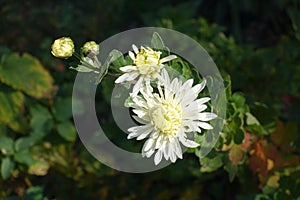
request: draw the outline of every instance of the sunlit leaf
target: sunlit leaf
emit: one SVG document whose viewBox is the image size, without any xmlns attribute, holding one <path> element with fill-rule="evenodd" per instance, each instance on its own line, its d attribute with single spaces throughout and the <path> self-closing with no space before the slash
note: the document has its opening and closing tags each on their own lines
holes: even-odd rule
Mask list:
<svg viewBox="0 0 300 200">
<path fill-rule="evenodd" d="M 46 161 L 40 160 L 37 161 L 31 165 L 30 166 L 28 170 L 28 173 L 31 174 L 39 176 L 43 176 L 46 175 L 50 166 L 49 165 Z"/>
<path fill-rule="evenodd" d="M 25 98 L 23 94 L 21 92 L 15 91 L 2 87 L 1 86 L 0 95 L 0 122 L 1 122 L 7 125 L 13 130 L 17 132 L 21 132 L 22 133 L 26 131 L 26 127 L 25 120 L 22 115 L 24 108 L 24 102 Z"/>
<path fill-rule="evenodd" d="M 46 71 L 40 62 L 35 58 L 29 54 L 26 53 L 22 55 L 15 53 L 10 53 L 12 54 L 5 55 L 5 59 L 2 59 L 0 66 L 0 81 L 12 87 L 17 90 L 21 90 L 30 96 L 37 98 L 41 98 L 50 97 L 53 89 L 53 80 L 48 71 Z"/>
</svg>

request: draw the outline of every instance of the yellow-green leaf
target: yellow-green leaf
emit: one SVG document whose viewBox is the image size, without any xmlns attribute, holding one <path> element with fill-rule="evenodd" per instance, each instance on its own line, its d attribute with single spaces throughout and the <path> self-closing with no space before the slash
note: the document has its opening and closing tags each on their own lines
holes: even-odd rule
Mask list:
<svg viewBox="0 0 300 200">
<path fill-rule="evenodd" d="M 49 165 L 46 161 L 40 160 L 38 161 L 29 167 L 28 172 L 30 174 L 36 175 L 38 176 L 42 176 L 46 175 L 50 166 Z"/>
<path fill-rule="evenodd" d="M 0 65 L 0 81 L 12 87 L 17 90 L 21 90 L 30 96 L 37 98 L 42 98 L 49 97 L 53 90 L 53 80 L 47 70 L 45 70 L 41 63 L 34 57 L 26 53 L 21 56 L 16 53 L 11 53 L 3 56 L 2 61 Z"/>
<path fill-rule="evenodd" d="M 25 99 L 23 94 L 22 93 L 18 91 L 14 91 L 3 87 L 1 87 L 0 94 L 0 122 L 10 127 L 14 131 L 23 133 L 26 129 L 24 118 L 22 118 L 23 107 L 24 99 Z"/>
</svg>

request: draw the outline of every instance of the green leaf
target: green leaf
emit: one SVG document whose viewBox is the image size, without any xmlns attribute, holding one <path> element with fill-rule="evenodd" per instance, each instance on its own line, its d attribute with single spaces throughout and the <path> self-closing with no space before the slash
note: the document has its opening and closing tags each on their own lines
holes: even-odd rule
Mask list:
<svg viewBox="0 0 300 200">
<path fill-rule="evenodd" d="M 223 154 L 219 153 L 220 154 L 216 154 L 211 158 L 207 156 L 200 159 L 201 166 L 200 171 L 203 172 L 212 172 L 216 170 L 222 166 L 223 164 L 223 160 L 222 162 L 223 156 Z"/>
<path fill-rule="evenodd" d="M 20 90 L 33 97 L 38 98 L 50 97 L 53 89 L 53 80 L 49 73 L 45 70 L 40 62 L 35 58 L 29 54 L 26 53 L 21 56 L 16 53 L 5 54 L 5 59 L 2 59 L 0 66 L 0 81 L 12 87 L 17 90 Z"/>
<path fill-rule="evenodd" d="M 24 96 L 21 92 L 15 91 L 12 90 L 4 87 L 0 87 L 1 88 L 0 93 L 0 122 L 7 125 L 8 126 L 13 130 L 17 132 L 23 133 L 26 131 L 26 127 L 25 120 L 22 116 L 22 115 L 24 108 L 24 101 L 25 97 Z"/>
<path fill-rule="evenodd" d="M 245 105 L 245 100 L 244 96 L 241 95 L 243 94 L 238 93 L 234 93 L 231 97 L 231 99 L 235 104 L 238 110 L 241 108 L 243 108 Z"/>
<path fill-rule="evenodd" d="M 39 200 L 43 199 L 43 188 L 39 186 L 34 186 L 36 187 L 31 187 L 28 189 L 27 190 L 23 198 L 23 200 Z"/>
<path fill-rule="evenodd" d="M 166 49 L 163 41 L 159 34 L 156 32 L 155 32 L 152 37 L 151 42 L 152 47 L 157 50 L 160 50 L 161 51 Z"/>
<path fill-rule="evenodd" d="M 112 68 L 118 72 L 122 72 L 119 69 L 119 68 L 127 65 L 133 61 L 129 58 L 128 59 L 128 60 L 124 58 L 123 53 L 115 49 L 113 49 L 109 54 L 109 55 L 106 61 L 105 62 L 104 66 L 108 67 L 108 66 L 112 64 L 111 70 Z"/>
<path fill-rule="evenodd" d="M 234 179 L 238 171 L 237 165 L 234 165 L 229 162 L 224 166 L 224 169 L 228 172 L 229 176 L 229 179 L 231 183 Z"/>
<path fill-rule="evenodd" d="M 58 134 L 66 140 L 70 142 L 71 142 L 75 141 L 77 134 L 76 135 L 76 130 L 73 124 L 69 121 L 65 121 L 65 122 L 58 124 L 57 128 Z"/>
<path fill-rule="evenodd" d="M 125 61 L 124 62 L 124 57 L 122 53 L 122 52 L 119 51 L 115 49 L 113 49 L 109 54 L 108 60 L 106 62 L 109 64 L 113 62 L 115 64 L 120 64 L 118 65 L 119 67 L 123 65 Z"/>
<path fill-rule="evenodd" d="M 14 154 L 14 160 L 17 162 L 22 164 L 26 164 L 27 166 L 31 166 L 34 162 L 34 160 L 30 154 L 30 153 L 23 151 L 19 152 L 18 152 Z"/>
<path fill-rule="evenodd" d="M 35 144 L 37 140 L 37 138 L 30 136 L 26 136 L 28 137 L 22 137 L 16 140 L 15 145 L 15 150 L 18 151 L 24 150 L 27 149 Z"/>
<path fill-rule="evenodd" d="M 12 155 L 14 151 L 13 146 L 14 144 L 12 139 L 8 137 L 4 136 L 0 136 L 0 149 L 2 153 L 2 154 L 7 155 Z"/>
<path fill-rule="evenodd" d="M 9 178 L 14 167 L 14 162 L 9 158 L 5 158 L 2 160 L 1 167 L 1 174 L 3 179 L 5 180 Z"/>
<path fill-rule="evenodd" d="M 247 125 L 255 125 L 253 124 L 257 125 L 260 125 L 259 121 L 250 113 L 249 112 L 245 113 L 246 115 L 246 121 Z"/>
<path fill-rule="evenodd" d="M 30 126 L 32 130 L 31 135 L 32 137 L 41 138 L 45 136 L 45 135 L 49 133 L 53 126 L 53 121 L 52 116 L 48 109 L 40 105 L 35 105 L 30 107 L 30 113 L 32 117 L 31 118 L 30 122 Z"/>
<path fill-rule="evenodd" d="M 54 103 L 53 113 L 55 117 L 58 121 L 64 121 L 70 119 L 72 116 L 72 99 L 70 98 L 66 98 L 64 99 L 56 99 Z"/>
<path fill-rule="evenodd" d="M 71 67 L 69 68 L 77 71 L 80 72 L 92 72 L 93 70 L 83 65 L 79 65 L 76 67 Z"/>
<path fill-rule="evenodd" d="M 243 141 L 245 137 L 245 135 L 244 131 L 240 128 L 239 128 L 237 129 L 236 129 L 234 137 L 234 143 L 237 144 L 241 144 Z"/>
</svg>

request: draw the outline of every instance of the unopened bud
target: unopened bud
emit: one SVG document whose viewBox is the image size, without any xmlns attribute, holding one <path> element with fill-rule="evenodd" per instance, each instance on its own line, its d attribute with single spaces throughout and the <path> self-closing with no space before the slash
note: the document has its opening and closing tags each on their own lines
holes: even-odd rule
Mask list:
<svg viewBox="0 0 300 200">
<path fill-rule="evenodd" d="M 51 53 L 56 57 L 61 58 L 68 58 L 72 56 L 75 50 L 74 49 L 74 44 L 71 38 L 67 37 L 61 37 L 63 38 L 56 39 L 52 45 L 52 49 Z"/>
<path fill-rule="evenodd" d="M 94 56 L 99 54 L 99 45 L 94 41 L 89 41 L 88 43 L 87 41 L 81 49 L 82 53 L 85 55 L 90 55 Z"/>
</svg>

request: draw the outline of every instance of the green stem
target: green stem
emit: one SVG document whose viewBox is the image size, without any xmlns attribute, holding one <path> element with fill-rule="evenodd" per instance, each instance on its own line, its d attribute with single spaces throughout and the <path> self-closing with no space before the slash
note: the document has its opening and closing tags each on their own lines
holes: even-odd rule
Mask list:
<svg viewBox="0 0 300 200">
<path fill-rule="evenodd" d="M 86 67 L 94 71 L 96 71 L 100 73 L 101 73 L 101 70 L 99 68 L 95 67 L 89 63 L 83 60 L 80 55 L 76 52 L 75 51 L 73 55 Z M 101 67 L 101 65 L 98 66 Z"/>
</svg>

